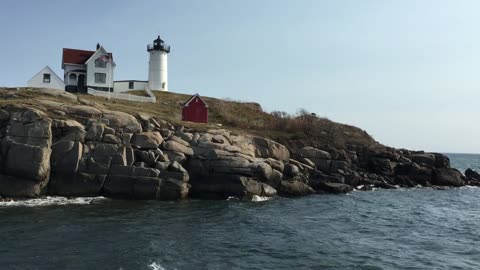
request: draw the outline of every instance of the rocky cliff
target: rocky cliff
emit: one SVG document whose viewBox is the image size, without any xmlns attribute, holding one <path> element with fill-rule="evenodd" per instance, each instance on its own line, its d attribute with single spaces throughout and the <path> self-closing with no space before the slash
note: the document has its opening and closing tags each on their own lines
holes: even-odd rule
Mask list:
<svg viewBox="0 0 480 270">
<path fill-rule="evenodd" d="M 46 92 L 45 97 L 27 102 L 18 102 L 18 96 L 3 102 L 0 111 L 0 128 L 2 140 L 0 155 L 0 196 L 10 198 L 35 197 L 45 195 L 78 196 L 104 196 L 108 197 L 147 200 L 175 200 L 189 197 L 222 199 L 230 197 L 249 198 L 256 196 L 300 196 L 317 193 L 345 193 L 357 189 L 368 190 L 373 187 L 388 188 L 426 186 L 459 186 L 480 183 L 480 176 L 472 171 L 463 176 L 459 171 L 451 168 L 448 158 L 442 154 L 407 151 L 385 147 L 379 144 L 370 145 L 349 145 L 345 147 L 321 146 L 314 144 L 285 142 L 281 143 L 245 132 L 211 128 L 205 129 L 175 125 L 158 117 L 142 113 L 128 113 L 107 108 L 98 103 L 86 100 L 73 95 Z"/>
</svg>

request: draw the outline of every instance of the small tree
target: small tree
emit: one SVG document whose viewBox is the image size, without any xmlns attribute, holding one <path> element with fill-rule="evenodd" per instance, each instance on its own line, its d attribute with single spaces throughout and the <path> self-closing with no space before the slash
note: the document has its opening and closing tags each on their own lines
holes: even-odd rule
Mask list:
<svg viewBox="0 0 480 270">
<path fill-rule="evenodd" d="M 271 126 L 272 129 L 277 130 L 283 131 L 287 130 L 288 126 L 288 122 L 289 122 L 291 117 L 290 116 L 287 112 L 281 111 L 274 111 L 270 114 L 274 117 L 272 117 Z"/>
<path fill-rule="evenodd" d="M 315 114 L 313 114 L 309 112 L 305 109 L 304 108 L 300 108 L 297 113 L 299 115 L 298 117 L 301 122 L 302 129 L 304 133 L 308 135 L 312 135 L 313 132 L 314 120 L 316 118 Z"/>
</svg>

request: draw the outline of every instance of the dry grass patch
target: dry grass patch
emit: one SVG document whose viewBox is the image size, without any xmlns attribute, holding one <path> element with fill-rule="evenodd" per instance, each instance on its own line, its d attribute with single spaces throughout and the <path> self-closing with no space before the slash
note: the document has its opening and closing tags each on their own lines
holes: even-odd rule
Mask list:
<svg viewBox="0 0 480 270">
<path fill-rule="evenodd" d="M 145 103 L 105 98 L 82 94 L 76 94 L 80 102 L 64 96 L 46 93 L 39 89 L 22 88 L 20 91 L 15 89 L 0 89 L 0 105 L 19 105 L 40 108 L 45 108 L 46 104 L 38 100 L 47 100 L 67 104 L 89 104 L 99 108 L 120 111 L 136 115 L 140 113 L 147 114 L 170 122 L 175 125 L 183 125 L 201 131 L 222 126 L 237 133 L 249 134 L 267 137 L 283 142 L 289 142 L 294 141 L 307 144 L 314 141 L 316 145 L 328 145 L 342 148 L 349 144 L 370 146 L 378 144 L 373 138 L 364 131 L 358 128 L 333 122 L 325 118 L 320 118 L 301 109 L 297 114 L 292 115 L 282 112 L 267 113 L 263 111 L 260 104 L 226 100 L 206 97 L 202 97 L 209 106 L 209 124 L 201 124 L 181 121 L 182 106 L 192 95 L 169 92 L 153 92 L 157 98 L 157 103 Z M 145 91 L 130 91 L 129 94 L 141 95 L 146 94 Z"/>
</svg>

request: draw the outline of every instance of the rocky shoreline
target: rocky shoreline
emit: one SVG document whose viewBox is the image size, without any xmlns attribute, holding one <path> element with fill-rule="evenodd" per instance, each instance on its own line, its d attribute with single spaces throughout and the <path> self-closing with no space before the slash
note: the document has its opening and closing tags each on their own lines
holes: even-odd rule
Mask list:
<svg viewBox="0 0 480 270">
<path fill-rule="evenodd" d="M 71 197 L 92 196 L 144 200 L 176 200 L 188 198 L 223 199 L 233 196 L 247 199 L 257 196 L 269 197 L 280 196 L 289 197 L 328 193 L 346 193 L 355 189 L 370 190 L 374 187 L 390 189 L 401 187 L 414 187 L 480 185 L 480 174 L 469 169 L 464 174 L 450 167 L 450 161 L 445 155 L 396 149 L 380 146 L 351 145 L 344 149 L 314 147 L 307 145 L 297 147 L 287 146 L 266 138 L 220 129 L 200 131 L 182 126 L 175 126 L 166 121 L 142 113 L 135 115 L 99 108 L 91 104 L 66 105 L 53 101 L 40 101 L 41 106 L 32 109 L 21 105 L 5 105 L 0 110 L 0 127 L 2 139 L 0 161 L 0 198 L 31 198 L 47 195 L 55 195 Z"/>
</svg>

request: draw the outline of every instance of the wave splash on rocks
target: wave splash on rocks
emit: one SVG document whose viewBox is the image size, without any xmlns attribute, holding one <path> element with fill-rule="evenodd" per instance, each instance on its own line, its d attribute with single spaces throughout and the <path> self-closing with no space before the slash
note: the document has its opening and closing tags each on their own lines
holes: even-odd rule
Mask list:
<svg viewBox="0 0 480 270">
<path fill-rule="evenodd" d="M 72 205 L 86 205 L 106 199 L 105 197 L 84 197 L 72 198 L 51 196 L 47 196 L 47 197 L 31 199 L 23 200 L 12 200 L 0 201 L 0 207 L 19 207 L 17 206 L 26 207 L 34 207 L 49 206 Z"/>
</svg>

